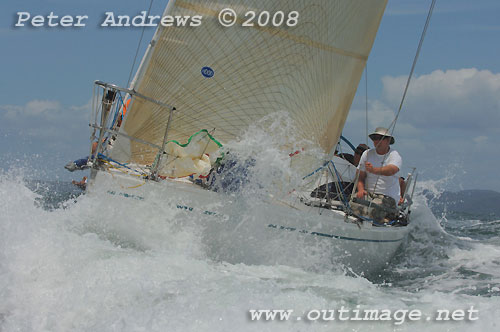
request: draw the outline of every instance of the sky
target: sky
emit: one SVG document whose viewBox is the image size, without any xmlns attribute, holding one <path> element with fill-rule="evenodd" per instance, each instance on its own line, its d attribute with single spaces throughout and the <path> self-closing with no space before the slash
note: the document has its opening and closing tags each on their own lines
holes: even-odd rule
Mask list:
<svg viewBox="0 0 500 332">
<path fill-rule="evenodd" d="M 142 32 L 142 28 L 99 28 L 106 11 L 134 15 L 149 8 L 150 0 L 19 0 L 0 2 L 0 76 L 0 163 L 3 169 L 23 168 L 33 178 L 68 180 L 83 175 L 66 172 L 63 167 L 67 162 L 88 155 L 90 131 L 88 127 L 93 81 L 100 80 L 126 86 Z M 403 156 L 403 173 L 416 166 L 420 178 L 447 190 L 484 189 L 500 191 L 500 177 L 495 175 L 500 159 L 500 3 L 496 0 L 437 0 L 433 15 L 406 99 L 394 132 L 396 143 L 393 147 Z M 389 0 L 367 66 L 367 75 L 362 77 L 343 134 L 355 144 L 366 142 L 366 108 L 369 132 L 378 126 L 389 126 L 397 111 L 425 21 L 431 0 Z M 32 15 L 87 15 L 86 26 L 81 28 L 15 27 L 18 12 L 28 12 Z M 146 46 L 155 31 L 149 27 L 144 33 L 138 59 L 142 58 Z M 154 0 L 151 13 L 161 15 L 166 1 Z"/>
</svg>

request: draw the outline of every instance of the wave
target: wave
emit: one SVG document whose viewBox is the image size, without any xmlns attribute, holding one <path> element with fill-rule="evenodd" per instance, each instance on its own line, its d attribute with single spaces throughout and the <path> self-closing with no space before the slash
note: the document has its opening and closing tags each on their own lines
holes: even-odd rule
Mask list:
<svg viewBox="0 0 500 332">
<path fill-rule="evenodd" d="M 395 257 L 384 270 L 374 275 L 357 275 L 323 258 L 327 247 L 308 248 L 289 245 L 290 237 L 276 239 L 271 253 L 265 258 L 248 251 L 237 237 L 225 243 L 214 239 L 231 237 L 230 233 L 215 238 L 199 219 L 182 212 L 165 197 L 157 197 L 149 202 L 116 196 L 80 195 L 67 183 L 24 180 L 24 171 L 11 171 L 0 174 L 0 265 L 0 327 L 4 330 L 98 331 L 111 330 L 130 331 L 142 328 L 151 331 L 178 330 L 188 331 L 209 330 L 288 330 L 295 327 L 284 322 L 252 325 L 246 314 L 251 308 L 292 308 L 299 312 L 313 308 L 328 309 L 337 308 L 341 305 L 374 308 L 418 308 L 428 313 L 437 308 L 452 309 L 475 305 L 481 310 L 481 321 L 473 324 L 473 329 L 483 329 L 499 323 L 500 273 L 498 234 L 499 221 L 457 220 L 435 217 L 422 194 L 425 184 L 419 187 L 412 213 L 412 231 Z M 249 203 L 240 230 L 248 240 L 259 241 L 259 232 L 251 226 L 251 212 L 256 206 Z M 340 325 L 341 330 L 361 329 L 386 330 L 392 325 L 362 324 Z M 458 331 L 467 331 L 472 325 L 454 322 L 428 325 L 430 329 L 452 328 Z M 331 330 L 332 324 L 303 325 L 313 331 Z M 277 265 L 273 263 L 276 257 L 288 254 L 290 265 Z M 240 255 L 252 257 L 254 264 L 237 263 Z M 216 254 L 220 249 L 234 259 L 231 263 Z M 406 331 L 421 330 L 421 325 L 403 326 Z"/>
</svg>

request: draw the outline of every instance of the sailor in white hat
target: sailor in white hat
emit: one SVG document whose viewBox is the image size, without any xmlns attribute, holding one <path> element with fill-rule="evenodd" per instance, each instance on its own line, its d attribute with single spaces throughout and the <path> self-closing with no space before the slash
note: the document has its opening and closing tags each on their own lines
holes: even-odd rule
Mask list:
<svg viewBox="0 0 500 332">
<path fill-rule="evenodd" d="M 396 208 L 396 204 L 400 199 L 400 190 L 398 173 L 402 166 L 402 159 L 398 152 L 390 147 L 395 141 L 388 129 L 379 126 L 369 137 L 373 142 L 375 148 L 365 151 L 362 155 L 358 166 L 359 174 L 359 180 L 357 186 L 357 192 L 356 196 L 359 198 L 366 198 L 366 196 L 375 197 L 383 199 L 384 205 L 389 205 L 393 208 Z"/>
</svg>

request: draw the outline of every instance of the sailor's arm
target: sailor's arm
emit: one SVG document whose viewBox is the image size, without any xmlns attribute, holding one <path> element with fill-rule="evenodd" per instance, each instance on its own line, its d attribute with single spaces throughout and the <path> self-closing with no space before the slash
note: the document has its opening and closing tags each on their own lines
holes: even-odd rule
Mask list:
<svg viewBox="0 0 500 332">
<path fill-rule="evenodd" d="M 357 185 L 357 191 L 356 195 L 358 198 L 362 198 L 367 194 L 365 190 L 365 183 L 366 175 L 367 175 L 365 171 L 359 171 L 359 173 Z"/>
<path fill-rule="evenodd" d="M 399 177 L 400 195 L 400 197 L 398 205 L 400 205 L 404 203 L 404 196 L 406 189 L 406 183 L 404 178 L 403 177 Z"/>
<path fill-rule="evenodd" d="M 373 165 L 369 162 L 368 161 L 365 165 L 366 171 L 376 175 L 389 176 L 391 176 L 399 172 L 399 168 L 396 166 L 391 164 L 381 167 L 373 167 Z"/>
</svg>

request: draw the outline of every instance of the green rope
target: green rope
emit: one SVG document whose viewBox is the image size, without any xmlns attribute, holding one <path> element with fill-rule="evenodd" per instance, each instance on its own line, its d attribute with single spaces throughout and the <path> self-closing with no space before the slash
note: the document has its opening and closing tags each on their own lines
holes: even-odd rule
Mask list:
<svg viewBox="0 0 500 332">
<path fill-rule="evenodd" d="M 167 141 L 166 145 L 167 144 L 172 142 L 182 147 L 185 147 L 190 144 L 190 143 L 193 138 L 194 137 L 201 133 L 206 133 L 209 138 L 215 143 L 217 144 L 219 148 L 222 147 L 222 144 L 215 139 L 211 134 L 209 134 L 208 130 L 204 129 L 201 130 L 194 134 L 188 139 L 187 143 L 183 144 L 179 143 L 177 140 L 173 140 Z"/>
</svg>

